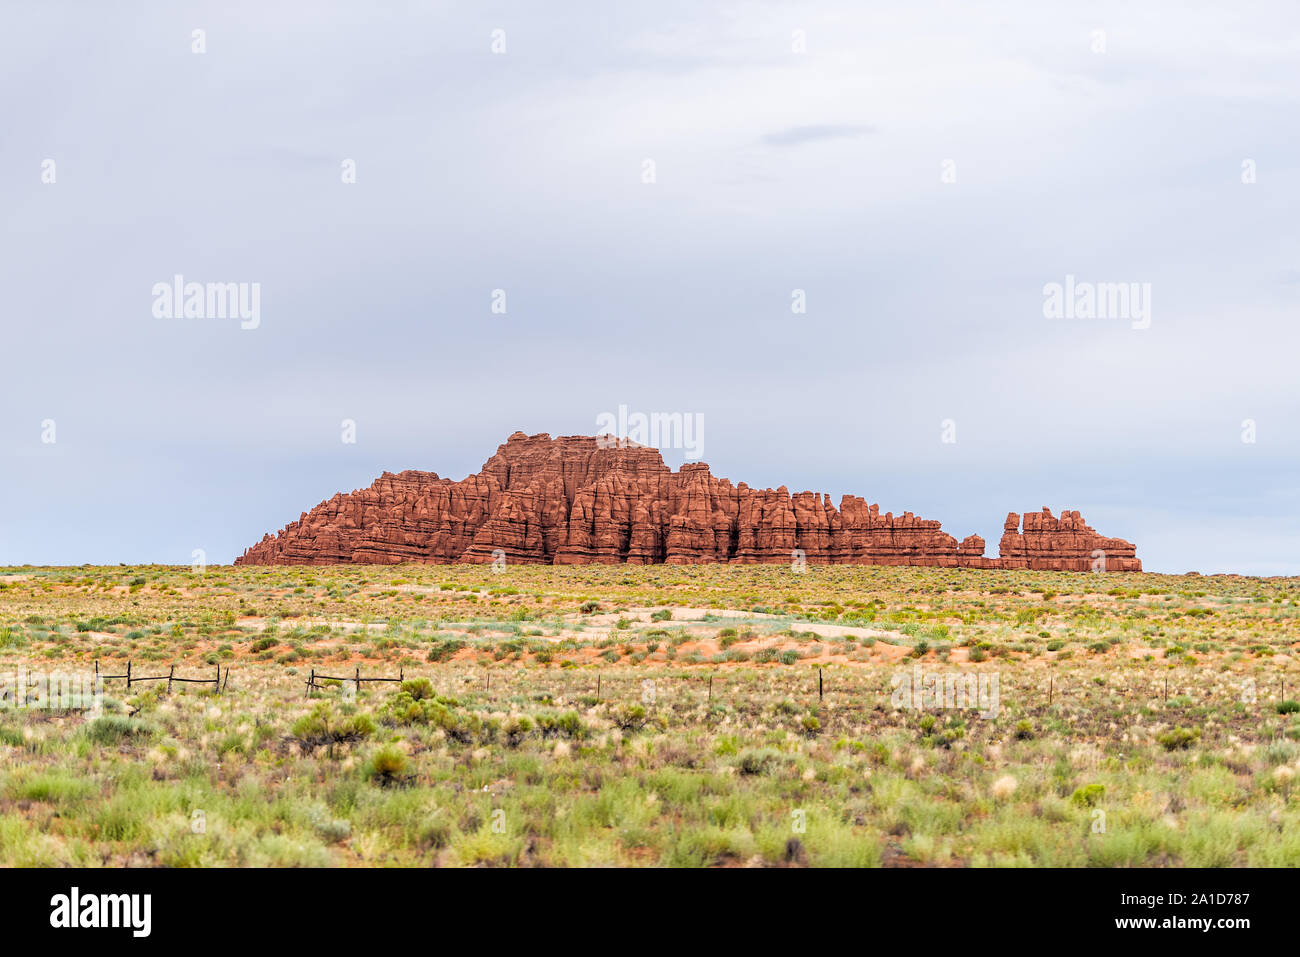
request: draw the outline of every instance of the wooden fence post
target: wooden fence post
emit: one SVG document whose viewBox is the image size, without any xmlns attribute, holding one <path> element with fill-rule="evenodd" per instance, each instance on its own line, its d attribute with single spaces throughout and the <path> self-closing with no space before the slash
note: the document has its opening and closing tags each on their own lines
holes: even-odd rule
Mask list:
<svg viewBox="0 0 1300 957">
<path fill-rule="evenodd" d="M 169 695 L 172 691 L 172 682 L 174 674 L 174 662 L 169 670 L 167 691 Z"/>
<path fill-rule="evenodd" d="M 129 689 L 131 685 L 132 681 L 131 672 L 131 663 L 128 659 L 128 661 L 126 678 L 127 682 L 127 688 Z"/>
<path fill-rule="evenodd" d="M 822 669 L 819 665 L 818 682 L 819 704 L 823 699 L 823 676 Z"/>
<path fill-rule="evenodd" d="M 711 706 L 712 693 L 713 675 L 710 675 L 708 685 L 708 702 Z"/>
<path fill-rule="evenodd" d="M 307 689 L 305 697 L 309 697 L 311 691 L 314 684 L 314 667 L 313 667 L 307 683 Z"/>
</svg>

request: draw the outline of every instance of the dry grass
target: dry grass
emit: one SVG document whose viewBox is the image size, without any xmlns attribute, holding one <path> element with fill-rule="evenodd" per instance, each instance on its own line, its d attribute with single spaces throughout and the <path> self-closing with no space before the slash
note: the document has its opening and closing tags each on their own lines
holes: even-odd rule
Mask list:
<svg viewBox="0 0 1300 957">
<path fill-rule="evenodd" d="M 1158 865 L 1300 864 L 1300 815 L 1293 778 L 1300 767 L 1300 718 L 1282 699 L 1300 697 L 1295 655 L 1300 580 L 1211 576 L 1102 575 L 905 568 L 597 567 L 372 566 L 324 568 L 114 568 L 0 569 L 0 671 L 102 668 L 206 676 L 217 662 L 232 669 L 226 694 L 109 682 L 106 718 L 34 709 L 0 711 L 0 865 L 467 865 Z M 998 679 L 999 713 L 988 720 L 967 709 L 895 709 L 890 697 L 895 675 L 973 672 Z M 405 673 L 429 681 L 304 694 L 308 672 L 345 675 L 360 667 L 364 675 Z"/>
</svg>

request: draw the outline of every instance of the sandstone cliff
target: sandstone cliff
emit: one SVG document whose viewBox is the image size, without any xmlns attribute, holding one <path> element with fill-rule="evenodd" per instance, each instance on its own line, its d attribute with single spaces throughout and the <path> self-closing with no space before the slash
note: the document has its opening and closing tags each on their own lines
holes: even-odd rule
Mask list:
<svg viewBox="0 0 1300 957">
<path fill-rule="evenodd" d="M 1141 571 L 1133 543 L 1099 536 L 1076 511 L 1031 513 L 1008 515 L 997 560 L 984 557 L 985 540 L 974 534 L 959 542 L 932 520 L 884 513 L 858 496 L 844 496 L 837 509 L 823 493 L 755 489 L 712 476 L 705 464 L 689 464 L 672 473 L 655 448 L 614 446 L 591 437 L 552 437 L 516 432 L 476 474 L 456 482 L 428 472 L 385 473 L 367 489 L 335 496 L 245 551 L 235 564 L 438 563 L 489 562 L 502 553 L 508 563 L 790 563 L 798 549 L 808 564 L 931 565 L 957 567 L 1089 570 L 1101 554 L 1107 571 Z"/>
</svg>

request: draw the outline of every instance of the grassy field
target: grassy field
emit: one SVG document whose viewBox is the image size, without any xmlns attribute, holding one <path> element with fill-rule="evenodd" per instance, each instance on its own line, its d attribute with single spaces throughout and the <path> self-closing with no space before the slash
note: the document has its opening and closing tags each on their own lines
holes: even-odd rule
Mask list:
<svg viewBox="0 0 1300 957">
<path fill-rule="evenodd" d="M 656 567 L 422 566 L 192 569 L 156 567 L 0 568 L 0 673 L 124 673 L 210 678 L 220 665 L 225 687 L 106 681 L 101 714 L 24 703 L 12 677 L 0 713 L 0 865 L 178 866 L 455 865 L 985 866 L 1300 865 L 1300 579 L 1016 572 L 910 568 Z M 996 693 L 995 708 L 898 696 L 899 682 L 973 675 Z M 405 678 L 404 683 L 334 683 L 308 693 L 308 675 L 351 676 Z"/>
</svg>

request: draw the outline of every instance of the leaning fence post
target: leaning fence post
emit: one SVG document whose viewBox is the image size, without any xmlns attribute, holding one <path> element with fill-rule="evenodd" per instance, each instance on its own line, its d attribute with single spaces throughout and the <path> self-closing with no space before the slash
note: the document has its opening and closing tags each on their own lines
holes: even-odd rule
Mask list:
<svg viewBox="0 0 1300 957">
<path fill-rule="evenodd" d="M 310 697 L 310 691 L 314 684 L 314 667 L 313 667 L 307 683 L 307 689 L 305 697 Z"/>
<path fill-rule="evenodd" d="M 174 662 L 169 669 L 168 681 L 168 685 L 167 690 L 169 695 L 172 691 L 172 682 L 174 674 Z"/>
<path fill-rule="evenodd" d="M 221 686 L 221 693 L 224 694 L 224 691 L 228 684 L 229 666 L 227 666 L 225 670 L 225 674 Z"/>
<path fill-rule="evenodd" d="M 127 688 L 129 689 L 131 685 L 132 681 L 131 672 L 131 663 L 128 659 L 126 678 L 127 682 Z"/>
</svg>

